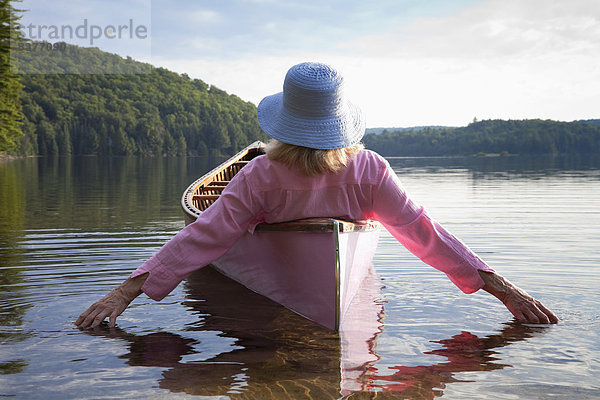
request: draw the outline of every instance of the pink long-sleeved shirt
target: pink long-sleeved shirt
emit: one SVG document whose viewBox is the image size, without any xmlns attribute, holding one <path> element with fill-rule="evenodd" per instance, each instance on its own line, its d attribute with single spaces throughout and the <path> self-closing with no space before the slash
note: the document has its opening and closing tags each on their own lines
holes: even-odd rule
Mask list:
<svg viewBox="0 0 600 400">
<path fill-rule="evenodd" d="M 477 270 L 494 271 L 464 244 L 427 215 L 423 208 L 414 203 L 408 196 L 397 177 L 385 159 L 372 151 L 364 150 L 351 160 L 347 167 L 340 173 L 307 177 L 264 156 L 257 157 L 244 167 L 232 180 L 216 202 L 209 207 L 196 221 L 183 229 L 169 241 L 153 256 L 132 273 L 133 277 L 149 272 L 142 289 L 151 299 L 161 300 L 193 271 L 209 264 L 223 254 L 247 231 L 252 232 L 258 223 L 274 223 L 312 217 L 340 217 L 356 220 L 372 219 L 380 221 L 391 234 L 410 251 L 426 263 L 445 273 L 456 286 L 466 293 L 472 293 L 484 286 Z"/>
</svg>

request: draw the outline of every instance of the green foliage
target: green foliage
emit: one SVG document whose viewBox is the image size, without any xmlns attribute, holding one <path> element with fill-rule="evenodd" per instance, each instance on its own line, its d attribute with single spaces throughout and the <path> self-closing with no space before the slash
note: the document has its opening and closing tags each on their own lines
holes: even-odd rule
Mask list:
<svg viewBox="0 0 600 400">
<path fill-rule="evenodd" d="M 29 73 L 21 77 L 24 85 L 22 102 L 25 118 L 23 129 L 25 135 L 16 151 L 21 154 L 175 155 L 232 154 L 254 140 L 263 140 L 267 138 L 258 125 L 255 106 L 197 79 L 190 79 L 186 74 L 180 75 L 162 68 L 157 68 L 96 49 L 63 44 L 53 49 L 42 45 L 36 51 L 24 51 L 19 56 L 20 69 Z M 107 68 L 111 71 L 123 71 L 119 73 L 105 74 L 65 73 Z"/>
<path fill-rule="evenodd" d="M 486 120 L 472 123 L 465 127 L 455 128 L 429 128 L 388 132 L 377 135 L 365 135 L 364 142 L 366 146 L 386 156 L 431 156 L 454 155 L 493 154 L 600 154 L 600 126 L 595 120 L 587 121 L 563 122 L 547 120 Z"/>
<path fill-rule="evenodd" d="M 11 150 L 15 147 L 18 139 L 22 135 L 21 126 L 23 116 L 21 104 L 19 99 L 22 88 L 19 78 L 11 69 L 11 43 L 21 39 L 21 32 L 17 29 L 19 17 L 17 12 L 8 0 L 0 0 L 0 152 Z"/>
</svg>

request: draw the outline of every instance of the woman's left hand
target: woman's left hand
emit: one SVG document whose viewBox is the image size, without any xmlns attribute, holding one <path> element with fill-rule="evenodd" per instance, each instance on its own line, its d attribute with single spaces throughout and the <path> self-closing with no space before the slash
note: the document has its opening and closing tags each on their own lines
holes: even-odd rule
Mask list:
<svg viewBox="0 0 600 400">
<path fill-rule="evenodd" d="M 552 311 L 545 307 L 542 303 L 531 296 L 527 293 L 510 282 L 505 278 L 495 273 L 491 272 L 480 271 L 478 272 L 485 284 L 483 289 L 490 293 L 499 299 L 514 316 L 520 322 L 542 324 L 557 323 L 559 319 Z"/>
<path fill-rule="evenodd" d="M 547 324 L 558 322 L 558 317 L 538 300 L 534 298 L 521 289 L 513 285 L 512 289 L 508 292 L 504 298 L 503 303 L 519 322 Z"/>
</svg>

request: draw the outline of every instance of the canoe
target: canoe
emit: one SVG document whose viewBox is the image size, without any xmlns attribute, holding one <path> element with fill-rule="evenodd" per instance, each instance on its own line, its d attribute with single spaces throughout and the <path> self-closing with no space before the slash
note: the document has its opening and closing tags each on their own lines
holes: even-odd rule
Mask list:
<svg viewBox="0 0 600 400">
<path fill-rule="evenodd" d="M 362 282 L 368 274 L 379 237 L 380 223 L 373 221 L 348 221 L 335 218 L 311 218 L 274 224 L 259 224 L 253 233 L 247 232 L 222 256 L 211 264 L 215 269 L 246 287 L 327 328 L 338 331 L 341 327 L 348 309 Z M 181 201 L 185 216 L 186 225 L 196 220 L 201 213 L 214 203 L 236 173 L 254 158 L 264 153 L 264 143 L 255 142 L 191 184 L 184 193 Z"/>
</svg>

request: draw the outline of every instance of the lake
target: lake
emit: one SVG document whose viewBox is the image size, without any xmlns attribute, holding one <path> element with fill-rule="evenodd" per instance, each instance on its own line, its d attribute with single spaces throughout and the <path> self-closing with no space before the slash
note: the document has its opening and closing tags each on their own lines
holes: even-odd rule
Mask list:
<svg viewBox="0 0 600 400">
<path fill-rule="evenodd" d="M 30 399 L 197 398 L 232 399 L 299 398 L 483 399 L 600 399 L 600 161 L 598 157 L 393 158 L 388 159 L 407 189 L 439 221 L 503 275 L 542 301 L 562 319 L 556 326 L 519 325 L 496 299 L 484 292 L 465 296 L 442 274 L 413 257 L 386 232 L 382 233 L 374 262 L 374 272 L 365 283 L 357 303 L 365 309 L 355 326 L 365 340 L 345 344 L 338 336 L 229 281 L 207 267 L 195 273 L 162 302 L 156 303 L 141 295 L 119 319 L 117 328 L 80 331 L 72 324 L 80 313 L 124 279 L 184 225 L 179 197 L 188 184 L 223 160 L 214 158 L 30 158 L 0 163 L 0 397 Z M 362 363 L 348 364 L 348 354 L 358 355 Z"/>
</svg>

